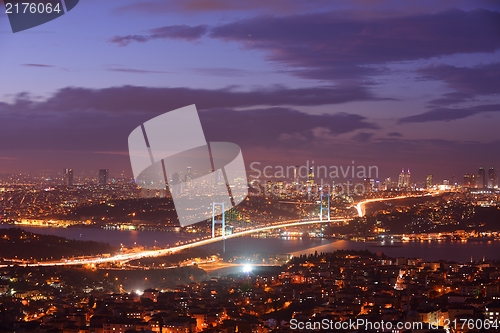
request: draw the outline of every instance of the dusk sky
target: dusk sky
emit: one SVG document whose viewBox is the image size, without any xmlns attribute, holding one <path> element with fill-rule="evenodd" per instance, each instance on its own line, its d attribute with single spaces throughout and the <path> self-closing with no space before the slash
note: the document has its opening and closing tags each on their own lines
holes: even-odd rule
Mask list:
<svg viewBox="0 0 500 333">
<path fill-rule="evenodd" d="M 128 134 L 142 123 L 162 113 L 191 104 L 197 105 L 207 140 L 233 142 L 240 145 L 247 165 L 255 161 L 277 165 L 304 165 L 307 160 L 324 165 L 378 165 L 380 179 L 397 176 L 402 167 L 411 169 L 414 181 L 423 181 L 426 174 L 432 173 L 436 182 L 474 172 L 481 166 L 500 168 L 500 3 L 496 1 L 300 1 L 160 0 L 82 0 L 72 11 L 49 23 L 13 34 L 3 7 L 0 13 L 0 173 L 58 171 L 71 166 L 76 173 L 108 168 L 112 177 L 124 171 L 131 175 L 127 144 Z"/>
</svg>

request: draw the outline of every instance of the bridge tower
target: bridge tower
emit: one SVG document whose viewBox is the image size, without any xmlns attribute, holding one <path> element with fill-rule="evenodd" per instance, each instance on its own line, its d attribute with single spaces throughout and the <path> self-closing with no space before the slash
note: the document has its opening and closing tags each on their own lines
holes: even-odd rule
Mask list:
<svg viewBox="0 0 500 333">
<path fill-rule="evenodd" d="M 225 222 L 225 206 L 224 202 L 213 202 L 212 207 L 212 238 L 216 237 L 215 236 L 215 224 L 221 223 L 222 225 L 222 232 L 221 232 L 223 239 L 223 253 L 225 253 L 226 227 Z M 221 211 L 221 220 L 216 220 L 216 216 L 217 216 L 215 207 L 220 205 Z"/>
<path fill-rule="evenodd" d="M 325 209 L 327 213 L 326 214 L 327 221 L 331 221 L 330 210 L 330 194 L 321 193 L 320 198 L 320 221 L 323 221 L 323 212 Z M 325 208 L 324 197 L 326 197 L 326 202 L 327 200 L 326 207 Z"/>
<path fill-rule="evenodd" d="M 225 222 L 225 206 L 224 202 L 213 202 L 212 207 L 212 238 L 216 237 L 215 236 L 215 224 L 221 223 L 222 225 L 222 236 L 224 240 L 225 238 L 225 227 L 226 229 Z M 216 216 L 217 216 L 215 207 L 220 205 L 221 209 L 221 220 L 216 220 Z"/>
</svg>

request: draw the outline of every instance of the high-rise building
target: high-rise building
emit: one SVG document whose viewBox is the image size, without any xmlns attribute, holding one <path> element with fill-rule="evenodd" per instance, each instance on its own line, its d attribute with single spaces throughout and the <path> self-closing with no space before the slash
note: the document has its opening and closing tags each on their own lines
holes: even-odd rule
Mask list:
<svg viewBox="0 0 500 333">
<path fill-rule="evenodd" d="M 371 193 L 373 189 L 372 183 L 372 179 L 370 178 L 365 178 L 364 181 L 364 188 L 366 193 Z"/>
<path fill-rule="evenodd" d="M 487 184 L 487 181 L 484 167 L 482 165 L 479 169 L 478 173 L 478 177 L 476 181 L 476 187 L 479 188 L 485 188 Z"/>
<path fill-rule="evenodd" d="M 384 185 L 385 190 L 391 190 L 392 188 L 392 182 L 390 177 L 387 177 L 385 180 L 384 184 L 385 186 Z"/>
<path fill-rule="evenodd" d="M 426 178 L 426 188 L 429 189 L 433 187 L 433 176 L 432 174 L 428 174 Z"/>
<path fill-rule="evenodd" d="M 311 185 L 315 184 L 314 183 L 314 171 L 313 167 L 311 167 L 309 168 L 308 179 L 308 183 Z"/>
<path fill-rule="evenodd" d="M 108 169 L 100 169 L 99 172 L 99 185 L 106 185 L 108 182 Z"/>
<path fill-rule="evenodd" d="M 498 179 L 494 167 L 491 167 L 488 171 L 488 184 L 487 182 L 488 188 L 494 188 L 498 187 Z"/>
<path fill-rule="evenodd" d="M 474 174 L 464 174 L 463 186 L 465 187 L 469 187 L 471 188 L 476 187 L 476 178 Z"/>
<path fill-rule="evenodd" d="M 398 178 L 398 188 L 403 189 L 407 189 L 411 187 L 411 181 L 410 176 L 411 176 L 409 168 L 406 173 L 403 168 Z"/>
<path fill-rule="evenodd" d="M 293 183 L 294 185 L 298 185 L 299 183 L 298 166 L 295 166 L 293 170 Z"/>
<path fill-rule="evenodd" d="M 398 182 L 398 188 L 404 188 L 405 186 L 405 173 L 403 168 L 400 174 L 399 173 Z"/>
<path fill-rule="evenodd" d="M 65 168 L 63 172 L 64 176 L 64 185 L 68 186 L 72 186 L 73 184 L 73 179 L 74 181 L 73 174 L 73 169 L 71 168 Z"/>
<path fill-rule="evenodd" d="M 404 187 L 407 188 L 411 187 L 410 170 L 408 169 L 406 174 L 405 177 L 405 182 Z"/>
<path fill-rule="evenodd" d="M 454 187 L 456 187 L 458 185 L 457 182 L 455 175 L 452 175 L 450 182 L 450 185 Z"/>
<path fill-rule="evenodd" d="M 189 166 L 188 165 L 185 177 L 185 182 L 187 187 L 190 187 L 192 179 L 192 168 Z"/>
</svg>

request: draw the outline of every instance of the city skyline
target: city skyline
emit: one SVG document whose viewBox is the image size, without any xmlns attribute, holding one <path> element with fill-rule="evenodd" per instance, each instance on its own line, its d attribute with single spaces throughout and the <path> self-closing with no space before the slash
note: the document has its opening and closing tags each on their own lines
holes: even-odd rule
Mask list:
<svg viewBox="0 0 500 333">
<path fill-rule="evenodd" d="M 5 125 L 0 136 L 0 173 L 33 172 L 41 170 L 60 170 L 69 164 L 88 171 L 98 169 L 103 165 L 120 172 L 131 172 L 126 147 L 129 131 L 151 117 L 182 106 L 196 104 L 207 140 L 233 142 L 239 145 L 247 163 L 258 161 L 268 164 L 294 164 L 313 159 L 324 165 L 349 165 L 351 160 L 368 165 L 378 165 L 382 174 L 392 174 L 394 168 L 404 165 L 412 170 L 412 176 L 422 179 L 431 172 L 436 179 L 457 178 L 480 165 L 500 165 L 500 156 L 494 153 L 500 144 L 496 125 L 499 120 L 499 35 L 500 13 L 493 3 L 468 1 L 412 4 L 390 1 L 370 4 L 347 2 L 328 3 L 319 1 L 244 5 L 215 0 L 202 7 L 196 0 L 171 2 L 150 1 L 146 4 L 130 1 L 84 1 L 71 14 L 29 30 L 12 34 L 5 13 L 0 13 L 1 46 L 5 51 L 0 53 L 0 70 L 6 79 L 0 85 L 0 122 Z"/>
<path fill-rule="evenodd" d="M 424 189 L 444 185 L 476 188 L 493 189 L 499 187 L 498 168 L 489 167 L 487 176 L 483 185 L 480 172 L 476 173 L 467 172 L 440 179 L 430 172 L 423 177 L 412 177 L 410 182 L 410 170 L 403 168 L 399 174 L 385 175 L 372 176 L 354 177 L 342 177 L 342 166 L 336 177 L 330 177 L 334 172 L 328 170 L 326 166 L 302 167 L 308 170 L 306 175 L 299 172 L 301 165 L 275 170 L 274 174 L 258 170 L 260 177 L 255 176 L 255 172 L 250 171 L 248 175 L 249 184 L 256 180 L 260 182 L 265 181 L 282 182 L 287 185 L 312 184 L 318 186 L 322 184 L 344 184 L 353 180 L 363 183 L 363 181 L 371 181 L 373 186 L 388 189 L 417 188 Z M 6 184 L 15 183 L 15 178 L 29 180 L 42 179 L 52 185 L 64 185 L 68 186 L 89 184 L 95 182 L 100 185 L 105 185 L 119 181 L 133 181 L 133 175 L 125 174 L 115 170 L 101 169 L 95 170 L 75 170 L 71 168 L 64 168 L 61 172 L 51 171 L 31 173 L 7 174 L 0 174 L 0 178 Z M 182 177 L 184 183 L 189 183 L 192 179 L 191 167 L 188 167 L 185 172 L 176 175 L 168 173 L 169 181 L 173 181 L 173 177 Z"/>
</svg>

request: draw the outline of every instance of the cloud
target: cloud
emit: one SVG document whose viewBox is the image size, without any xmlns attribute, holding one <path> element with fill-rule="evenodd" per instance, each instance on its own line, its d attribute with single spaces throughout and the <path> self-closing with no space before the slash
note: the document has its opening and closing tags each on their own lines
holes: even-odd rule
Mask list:
<svg viewBox="0 0 500 333">
<path fill-rule="evenodd" d="M 353 140 L 358 142 L 362 142 L 362 143 L 370 141 L 370 140 L 374 135 L 374 133 L 361 132 L 352 137 Z"/>
<path fill-rule="evenodd" d="M 193 96 L 198 96 L 196 103 L 205 107 L 198 109 L 207 141 L 227 141 L 239 144 L 247 162 L 278 163 L 282 165 L 303 165 L 306 160 L 315 160 L 318 165 L 351 165 L 352 160 L 364 165 L 377 165 L 380 170 L 380 178 L 397 175 L 401 166 L 410 167 L 415 174 L 442 173 L 444 177 L 452 172 L 456 174 L 467 172 L 480 161 L 493 165 L 500 163 L 497 156 L 491 153 L 499 144 L 467 143 L 439 140 L 404 140 L 393 134 L 384 139 L 368 137 L 380 127 L 368 118 L 355 114 L 337 113 L 333 107 L 330 114 L 308 114 L 300 111 L 300 104 L 308 105 L 332 100 L 327 88 L 308 90 L 279 88 L 269 91 L 240 92 L 228 90 L 202 90 L 179 88 L 118 87 L 105 89 L 64 88 L 55 93 L 50 99 L 42 101 L 27 94 L 20 95 L 13 103 L 0 103 L 0 149 L 4 156 L 13 157 L 8 164 L 9 170 L 33 170 L 37 168 L 48 168 L 59 170 L 67 166 L 80 170 L 106 168 L 113 170 L 129 170 L 129 161 L 127 155 L 127 139 L 130 132 L 140 124 L 158 115 L 193 102 Z M 294 101 L 295 106 L 260 106 L 279 102 L 285 105 L 286 101 Z M 327 94 L 320 99 L 308 98 L 322 92 Z M 250 105 L 247 110 L 236 110 L 236 105 Z M 349 140 L 354 136 L 358 141 Z M 366 133 L 359 136 L 355 133 Z"/>
<path fill-rule="evenodd" d="M 491 104 L 489 105 L 482 105 L 470 107 L 453 109 L 449 108 L 436 108 L 421 114 L 406 117 L 399 119 L 398 123 L 416 123 L 420 122 L 443 121 L 449 121 L 461 119 L 469 117 L 477 114 L 491 112 L 500 112 L 500 104 Z"/>
<path fill-rule="evenodd" d="M 202 120 L 207 123 L 207 135 L 214 136 L 213 140 L 236 141 L 240 139 L 248 145 L 254 144 L 269 145 L 272 140 L 278 141 L 282 133 L 298 133 L 308 140 L 313 140 L 313 129 L 320 127 L 324 128 L 333 135 L 350 132 L 359 129 L 376 129 L 375 125 L 356 115 L 339 114 L 329 115 L 310 115 L 288 108 L 281 108 L 276 106 L 291 105 L 297 107 L 335 104 L 355 100 L 374 99 L 364 87 L 334 87 L 289 89 L 281 86 L 244 92 L 228 89 L 150 88 L 146 87 L 126 86 L 103 89 L 93 89 L 69 87 L 58 91 L 46 100 L 41 100 L 26 93 L 18 95 L 12 103 L 0 102 L 0 122 L 3 126 L 0 136 L 0 149 L 52 149 L 100 151 L 115 151 L 126 150 L 126 139 L 131 131 L 140 124 L 160 114 L 191 104 L 196 104 L 202 115 Z M 240 107 L 254 108 L 246 111 L 234 111 Z"/>
<path fill-rule="evenodd" d="M 448 86 L 457 91 L 454 94 L 445 96 L 453 99 L 464 100 L 474 95 L 487 95 L 500 93 L 500 61 L 488 64 L 483 64 L 473 67 L 460 67 L 448 65 L 438 65 L 420 69 L 419 73 L 423 74 L 425 79 L 431 79 L 444 81 Z"/>
<path fill-rule="evenodd" d="M 193 73 L 210 76 L 231 77 L 240 77 L 255 74 L 255 72 L 250 71 L 236 68 L 218 67 L 215 67 L 211 68 L 194 68 L 190 69 Z"/>
<path fill-rule="evenodd" d="M 124 113 L 125 112 L 141 112 L 147 114 L 154 113 L 158 114 L 191 104 L 196 104 L 199 110 L 218 108 L 227 108 L 248 107 L 264 105 L 271 106 L 289 105 L 298 106 L 313 106 L 335 104 L 357 101 L 379 100 L 365 87 L 347 86 L 300 88 L 289 89 L 283 86 L 276 86 L 248 91 L 239 91 L 233 88 L 216 89 L 160 88 L 133 86 L 123 86 L 100 89 L 94 89 L 70 87 L 59 90 L 47 100 L 41 101 L 33 101 L 27 93 L 19 94 L 13 103 L 0 103 L 0 111 L 14 115 L 20 110 L 28 112 L 37 112 L 40 116 L 54 112 L 66 112 L 84 110 L 94 110 Z"/>
<path fill-rule="evenodd" d="M 128 35 L 124 36 L 115 36 L 107 40 L 111 43 L 117 44 L 119 46 L 126 46 L 130 44 L 132 42 L 138 42 L 143 43 L 148 41 L 150 39 L 146 36 L 140 35 Z"/>
<path fill-rule="evenodd" d="M 325 8 L 325 1 L 282 0 L 269 1 L 265 0 L 243 1 L 221 0 L 174 0 L 166 1 L 160 0 L 158 1 L 142 1 L 121 6 L 115 10 L 119 13 L 142 13 L 151 14 L 179 12 L 185 12 L 192 13 L 199 12 L 203 13 L 231 11 L 244 11 L 244 12 L 264 10 L 271 10 L 282 13 L 292 11 L 302 11 L 309 8 Z"/>
<path fill-rule="evenodd" d="M 166 26 L 149 30 L 152 34 L 149 38 L 156 39 L 162 38 L 169 39 L 178 39 L 190 41 L 199 39 L 206 33 L 208 28 L 207 25 L 190 26 L 184 25 L 176 25 L 172 26 Z"/>
<path fill-rule="evenodd" d="M 391 132 L 387 133 L 387 136 L 392 137 L 402 137 L 403 135 L 401 133 L 397 132 Z"/>
<path fill-rule="evenodd" d="M 170 74 L 174 72 L 164 71 L 151 70 L 139 69 L 131 68 L 115 66 L 110 66 L 106 68 L 107 71 L 116 72 L 120 72 L 136 74 L 165 74 L 167 73 Z"/>
<path fill-rule="evenodd" d="M 148 30 L 149 35 L 137 35 L 115 36 L 108 40 L 110 42 L 122 46 L 126 46 L 132 42 L 136 42 L 143 43 L 151 40 L 160 39 L 169 39 L 191 41 L 197 40 L 207 33 L 208 26 L 204 25 L 193 26 L 181 25 L 174 25 L 172 26 L 166 26 Z"/>
<path fill-rule="evenodd" d="M 219 25 L 209 28 L 205 25 L 191 26 L 167 26 L 150 30 L 148 35 L 115 36 L 109 41 L 123 47 L 133 41 L 144 42 L 157 38 L 179 39 L 193 41 L 206 34 L 212 38 L 230 42 L 238 42 L 248 49 L 265 50 L 268 60 L 291 69 L 291 73 L 304 78 L 324 80 L 367 80 L 371 77 L 386 72 L 385 65 L 394 62 L 409 61 L 465 53 L 492 53 L 500 48 L 500 13 L 486 10 L 463 11 L 455 9 L 437 13 L 423 13 L 384 17 L 376 16 L 359 16 L 345 15 L 341 12 L 318 13 L 283 16 L 260 16 Z"/>
<path fill-rule="evenodd" d="M 315 115 L 304 113 L 293 109 L 275 107 L 273 108 L 260 108 L 243 111 L 237 111 L 230 109 L 217 109 L 201 111 L 200 116 L 206 138 L 210 142 L 233 142 L 241 146 L 245 155 L 255 159 L 263 158 L 272 150 L 307 152 L 318 152 L 318 143 L 322 146 L 328 145 L 327 140 L 316 140 L 315 131 L 320 128 L 332 137 L 362 129 L 376 129 L 377 125 L 370 122 L 363 116 L 342 113 Z M 37 115 L 38 112 L 26 112 L 20 111 L 18 117 L 0 117 L 0 121 L 5 125 L 0 135 L 0 150 L 12 152 L 21 150 L 37 152 L 45 158 L 43 151 L 59 152 L 55 159 L 64 160 L 70 151 L 74 155 L 79 153 L 120 158 L 122 165 L 127 165 L 127 138 L 132 130 L 151 117 L 137 112 L 124 113 L 119 115 L 108 112 L 85 110 L 77 110 L 64 113 Z M 94 163 L 102 159 L 93 157 Z M 78 160 L 84 157 L 80 157 L 72 160 Z"/>
<path fill-rule="evenodd" d="M 209 34 L 210 37 L 228 41 L 240 42 L 248 49 L 260 49 L 266 51 L 270 60 L 290 67 L 304 68 L 297 72 L 300 76 L 319 79 L 358 78 L 376 74 L 381 68 L 369 66 L 401 61 L 422 59 L 462 53 L 493 52 L 500 48 L 500 13 L 483 10 L 466 12 L 459 10 L 450 10 L 434 14 L 416 14 L 405 16 L 382 18 L 356 18 L 342 17 L 334 13 L 321 13 L 276 17 L 258 17 L 213 27 Z"/>
<path fill-rule="evenodd" d="M 33 63 L 29 63 L 27 64 L 22 64 L 22 66 L 28 67 L 45 68 L 51 68 L 55 67 L 55 66 L 44 64 L 37 64 Z"/>
<path fill-rule="evenodd" d="M 243 146 L 271 146 L 290 147 L 300 143 L 301 146 L 311 145 L 316 138 L 316 134 L 318 127 L 332 136 L 351 132 L 361 129 L 378 129 L 377 125 L 370 122 L 363 116 L 343 113 L 312 115 L 288 108 L 274 107 L 276 108 L 263 108 L 241 111 L 237 111 L 226 109 L 216 109 L 200 112 L 200 116 L 208 139 L 212 141 L 229 141 L 237 143 Z M 233 124 L 227 127 L 223 124 Z"/>
<path fill-rule="evenodd" d="M 442 94 L 442 97 L 429 101 L 430 106 L 431 105 L 440 106 L 444 106 L 461 103 L 464 102 L 473 100 L 473 95 L 471 94 L 462 93 L 458 92 L 454 92 L 452 93 L 448 93 Z"/>
<path fill-rule="evenodd" d="M 479 1 L 471 3 L 470 1 L 408 2 L 397 0 L 373 1 L 363 1 L 341 0 L 335 1 L 313 0 L 306 1 L 300 0 L 277 0 L 271 1 L 265 0 L 243 1 L 221 0 L 138 0 L 122 5 L 115 9 L 117 13 L 157 15 L 177 13 L 200 14 L 219 12 L 224 14 L 228 11 L 248 13 L 274 13 L 282 15 L 286 13 L 301 13 L 312 11 L 342 10 L 344 15 L 357 13 L 361 16 L 377 17 L 390 15 L 394 16 L 407 13 L 437 12 L 451 8 L 464 8 L 468 9 L 476 7 L 496 9 L 498 7 L 494 1 Z"/>
</svg>

